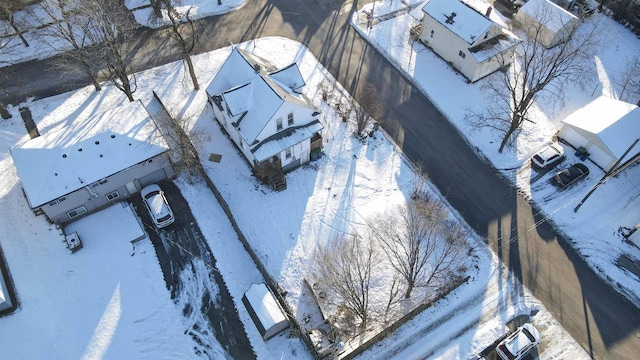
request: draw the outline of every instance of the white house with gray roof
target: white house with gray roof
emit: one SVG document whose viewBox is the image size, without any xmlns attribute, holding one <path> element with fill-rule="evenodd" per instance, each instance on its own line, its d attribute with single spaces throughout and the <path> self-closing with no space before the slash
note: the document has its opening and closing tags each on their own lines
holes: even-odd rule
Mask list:
<svg viewBox="0 0 640 360">
<path fill-rule="evenodd" d="M 267 60 L 237 48 L 233 50 L 207 88 L 207 92 L 216 120 L 220 123 L 251 166 L 258 177 L 268 182 L 279 191 L 287 185 L 282 174 L 310 161 L 310 155 L 313 150 L 321 147 L 323 126 L 318 119 L 319 112 L 300 90 L 305 83 L 296 63 L 280 69 L 276 68 Z"/>
<path fill-rule="evenodd" d="M 108 206 L 133 194 L 146 185 L 157 182 L 173 175 L 173 171 L 168 156 L 170 148 L 144 106 L 140 101 L 135 101 L 86 119 L 72 119 L 42 135 L 10 149 L 11 154 L 27 200 L 31 209 L 37 213 L 44 213 L 54 223 L 66 223 Z"/>
<path fill-rule="evenodd" d="M 498 15 L 494 14 L 492 6 L 482 0 L 430 0 L 422 8 L 423 13 L 422 26 L 419 39 L 438 55 L 450 64 L 470 81 L 474 82 L 511 63 L 516 46 L 521 40 L 508 30 Z"/>
</svg>

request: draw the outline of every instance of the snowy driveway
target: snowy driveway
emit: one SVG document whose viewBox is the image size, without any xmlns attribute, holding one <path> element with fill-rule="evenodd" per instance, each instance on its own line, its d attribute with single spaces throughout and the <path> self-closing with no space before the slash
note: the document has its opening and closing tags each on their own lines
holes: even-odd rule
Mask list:
<svg viewBox="0 0 640 360">
<path fill-rule="evenodd" d="M 155 248 L 167 286 L 175 303 L 180 306 L 189 326 L 189 334 L 195 341 L 194 352 L 209 358 L 217 358 L 209 351 L 218 347 L 210 342 L 218 340 L 232 358 L 250 359 L 256 357 L 252 349 L 231 297 L 216 266 L 216 261 L 194 218 L 184 198 L 176 186 L 171 181 L 160 184 L 175 215 L 175 223 L 157 231 L 139 196 L 135 196 L 134 203 L 138 214 L 142 219 L 146 230 Z M 211 336 L 212 332 L 216 339 Z"/>
</svg>

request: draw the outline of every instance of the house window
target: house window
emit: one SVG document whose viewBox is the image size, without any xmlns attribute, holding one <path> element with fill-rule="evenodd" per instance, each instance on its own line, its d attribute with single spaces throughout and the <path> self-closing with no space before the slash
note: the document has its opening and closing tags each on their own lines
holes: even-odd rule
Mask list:
<svg viewBox="0 0 640 360">
<path fill-rule="evenodd" d="M 290 159 L 292 155 L 291 150 L 292 149 L 286 149 L 285 153 L 286 159 Z"/>
<path fill-rule="evenodd" d="M 66 200 L 67 199 L 66 196 L 63 196 L 59 198 L 48 203 L 48 206 L 52 207 L 53 206 L 57 205 L 57 204 L 62 202 Z"/>
<path fill-rule="evenodd" d="M 460 51 L 459 52 L 459 56 L 464 59 L 466 56 L 466 54 L 464 52 Z"/>
<path fill-rule="evenodd" d="M 289 113 L 288 116 L 288 126 L 290 126 L 294 124 L 294 117 L 293 113 Z"/>
<path fill-rule="evenodd" d="M 277 131 L 282 130 L 283 127 L 282 122 L 282 118 L 278 118 L 276 121 Z"/>
<path fill-rule="evenodd" d="M 71 219 L 81 214 L 86 212 L 86 208 L 85 206 L 81 206 L 71 211 L 67 212 L 68 217 Z"/>
<path fill-rule="evenodd" d="M 112 201 L 120 196 L 118 191 L 114 191 L 112 192 L 105 195 L 105 196 L 108 201 Z"/>
<path fill-rule="evenodd" d="M 430 38 L 433 38 L 434 36 L 435 31 L 432 29 L 430 32 Z"/>
</svg>

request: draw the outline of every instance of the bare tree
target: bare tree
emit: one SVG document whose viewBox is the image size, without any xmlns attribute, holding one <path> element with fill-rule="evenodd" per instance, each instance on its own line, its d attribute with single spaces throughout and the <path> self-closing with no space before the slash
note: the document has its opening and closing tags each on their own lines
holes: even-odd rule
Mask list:
<svg viewBox="0 0 640 360">
<path fill-rule="evenodd" d="M 397 207 L 393 212 L 382 214 L 368 221 L 371 232 L 371 238 L 379 242 L 392 267 L 404 280 L 406 285 L 404 295 L 405 299 L 411 297 L 412 291 L 418 287 L 427 287 L 453 273 L 460 261 L 458 254 L 463 247 L 464 234 L 460 231 L 449 232 L 449 228 L 456 224 L 449 221 L 443 204 L 438 198 L 426 196 Z M 457 240 L 449 234 L 461 237 Z"/>
<path fill-rule="evenodd" d="M 98 59 L 102 61 L 106 78 L 127 96 L 130 101 L 134 101 L 133 94 L 137 88 L 134 72 L 130 74 L 129 67 L 130 62 L 128 58 L 135 28 L 135 24 L 131 18 L 130 14 L 119 1 L 107 0 L 82 0 L 82 9 L 84 16 L 91 16 L 96 24 L 88 34 L 90 41 L 96 45 Z"/>
<path fill-rule="evenodd" d="M 24 32 L 19 28 L 19 24 L 15 16 L 15 12 L 23 9 L 26 5 L 20 0 L 4 0 L 0 2 L 0 19 L 8 22 L 22 42 L 26 48 L 30 46 L 23 34 Z"/>
<path fill-rule="evenodd" d="M 92 16 L 87 16 L 79 0 L 49 0 L 40 2 L 37 7 L 38 11 L 34 11 L 32 16 L 42 27 L 42 32 L 47 44 L 55 51 L 62 54 L 52 67 L 63 73 L 81 71 L 88 76 L 96 91 L 100 91 L 101 87 L 95 70 L 96 64 L 88 48 L 92 43 L 88 35 L 96 30 L 97 23 Z M 73 51 L 67 51 L 69 45 Z"/>
<path fill-rule="evenodd" d="M 369 299 L 371 279 L 377 263 L 373 246 L 362 239 L 354 236 L 340 236 L 317 248 L 315 254 L 315 273 L 320 282 L 335 294 L 337 302 L 347 308 L 360 322 L 360 329 L 366 329 L 371 309 Z"/>
<path fill-rule="evenodd" d="M 367 85 L 362 90 L 358 91 L 357 96 L 359 104 L 354 99 L 351 107 L 353 110 L 357 128 L 357 135 L 362 136 L 365 129 L 378 118 L 379 122 L 383 112 L 382 107 L 380 104 L 376 88 L 372 85 Z"/>
<path fill-rule="evenodd" d="M 184 16 L 185 24 L 182 24 L 182 17 L 174 5 L 179 4 L 179 0 L 154 0 L 153 3 L 154 14 L 161 18 L 164 10 L 170 21 L 170 26 L 168 31 L 171 38 L 175 40 L 179 48 L 181 56 L 186 66 L 192 81 L 195 90 L 199 90 L 199 85 L 191 57 L 193 51 L 196 43 L 196 37 L 195 24 L 190 17 L 191 8 L 189 8 Z M 156 13 L 156 8 L 160 9 Z"/>
<path fill-rule="evenodd" d="M 615 83 L 621 88 L 620 90 L 619 99 L 625 99 L 625 91 L 630 95 L 626 98 L 633 99 L 630 101 L 636 101 L 639 107 L 640 105 L 640 52 L 626 61 L 624 70 L 614 78 Z"/>
<path fill-rule="evenodd" d="M 517 46 L 515 58 L 510 67 L 500 76 L 490 76 L 484 86 L 491 99 L 488 109 L 483 113 L 470 113 L 466 116 L 476 126 L 493 128 L 504 134 L 499 147 L 499 152 L 503 151 L 506 146 L 511 144 L 525 122 L 531 121 L 528 115 L 530 109 L 542 93 L 552 93 L 552 99 L 562 101 L 566 84 L 577 86 L 585 83 L 588 78 L 585 65 L 598 41 L 598 25 L 592 22 L 568 27 L 565 33 L 567 40 L 549 49 L 543 45 L 548 35 L 545 23 L 552 20 L 553 15 L 546 6 L 533 16 L 538 21 L 524 20 L 519 26 L 527 30 L 528 35 L 522 34 L 523 41 Z M 506 67 L 510 60 L 503 57 L 501 61 Z"/>
</svg>

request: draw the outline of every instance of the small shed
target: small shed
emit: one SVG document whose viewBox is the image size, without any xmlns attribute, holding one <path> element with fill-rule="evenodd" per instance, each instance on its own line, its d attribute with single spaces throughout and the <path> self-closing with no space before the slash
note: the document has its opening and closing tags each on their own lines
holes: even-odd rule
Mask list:
<svg viewBox="0 0 640 360">
<path fill-rule="evenodd" d="M 640 109 L 635 105 L 604 96 L 600 96 L 594 100 L 571 114 L 564 120 L 558 136 L 576 149 L 582 147 L 590 154 L 589 159 L 605 171 L 610 170 L 619 159 L 623 163 L 640 153 L 640 143 L 638 143 L 622 158 L 629 149 L 640 136 Z"/>
<path fill-rule="evenodd" d="M 242 301 L 263 338 L 266 341 L 288 327 L 289 323 L 284 311 L 265 284 L 252 284 L 248 291 L 243 296 Z"/>
<path fill-rule="evenodd" d="M 515 23 L 530 36 L 536 36 L 538 42 L 546 48 L 550 48 L 567 40 L 570 35 L 580 23 L 580 19 L 573 14 L 548 0 L 530 0 L 520 8 L 515 16 Z"/>
</svg>

